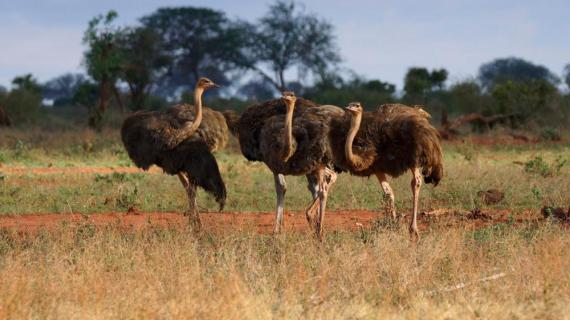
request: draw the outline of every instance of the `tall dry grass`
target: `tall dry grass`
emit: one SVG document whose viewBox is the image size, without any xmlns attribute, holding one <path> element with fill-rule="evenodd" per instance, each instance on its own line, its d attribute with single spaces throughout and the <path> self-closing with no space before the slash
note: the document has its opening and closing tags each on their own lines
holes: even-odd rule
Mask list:
<svg viewBox="0 0 570 320">
<path fill-rule="evenodd" d="M 419 318 L 430 319 L 453 318 L 518 318 L 567 319 L 570 311 L 570 237 L 566 230 L 554 225 L 528 225 L 518 229 L 506 224 L 474 232 L 463 228 L 442 229 L 426 233 L 417 245 L 411 244 L 404 229 L 381 229 L 377 232 L 347 233 L 329 233 L 323 244 L 316 243 L 310 236 L 292 234 L 277 238 L 245 233 L 194 236 L 189 230 L 157 230 L 125 235 L 117 229 L 96 230 L 87 225 L 80 228 L 63 227 L 56 232 L 24 237 L 4 232 L 0 238 L 0 318 L 14 319 L 25 318 L 59 319 L 88 318 L 96 319 L 171 318 L 229 319 L 292 318 Z M 507 275 L 494 281 L 469 283 L 501 271 Z M 466 288 L 445 292 L 437 290 L 465 282 Z"/>
</svg>

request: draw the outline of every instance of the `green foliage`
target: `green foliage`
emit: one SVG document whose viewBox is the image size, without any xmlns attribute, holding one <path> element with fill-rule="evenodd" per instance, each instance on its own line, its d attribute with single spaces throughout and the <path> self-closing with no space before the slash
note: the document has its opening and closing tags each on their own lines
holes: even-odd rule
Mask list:
<svg viewBox="0 0 570 320">
<path fill-rule="evenodd" d="M 561 156 L 557 157 L 553 163 L 546 162 L 541 156 L 537 156 L 524 163 L 524 171 L 530 174 L 534 174 L 539 175 L 543 177 L 552 177 L 559 174 L 561 170 L 567 163 L 567 159 L 565 159 Z"/>
<path fill-rule="evenodd" d="M 540 81 L 547 82 L 551 84 L 557 84 L 560 80 L 549 70 L 545 66 L 537 65 L 523 59 L 512 57 L 510 58 L 506 58 L 496 59 L 488 63 L 484 64 L 480 67 L 478 77 L 484 88 L 490 91 L 494 89 L 496 86 L 509 81 L 514 82 L 519 82 Z"/>
<path fill-rule="evenodd" d="M 53 106 L 56 107 L 68 106 L 73 102 L 73 98 L 74 94 L 78 89 L 82 85 L 88 81 L 83 74 L 77 74 L 67 73 L 60 76 L 54 78 L 43 84 L 42 89 L 43 94 L 44 98 L 54 100 Z"/>
<path fill-rule="evenodd" d="M 432 70 L 431 73 L 425 68 L 413 67 L 407 71 L 405 78 L 404 91 L 405 93 L 404 100 L 413 104 L 424 104 L 428 95 L 435 90 L 443 90 L 446 79 L 447 81 L 448 74 L 447 70 L 443 69 L 436 70 Z"/>
<path fill-rule="evenodd" d="M 5 95 L 0 95 L 0 106 L 3 106 L 6 113 L 12 122 L 19 125 L 32 124 L 36 123 L 43 114 L 44 113 L 41 107 L 42 98 L 41 93 L 41 89 L 36 80 L 29 74 L 24 76 L 16 77 L 13 81 L 15 88 Z"/>
<path fill-rule="evenodd" d="M 161 75 L 165 73 L 167 67 L 170 63 L 170 59 L 163 47 L 162 41 L 160 37 L 154 30 L 147 28 L 135 28 L 127 31 L 120 41 L 121 49 L 123 53 L 124 63 L 122 66 L 122 78 L 128 85 L 130 93 L 130 110 L 137 110 L 145 109 L 149 107 L 149 93 L 152 86 Z"/>
<path fill-rule="evenodd" d="M 257 31 L 250 43 L 251 51 L 255 57 L 254 62 L 250 67 L 257 71 L 279 91 L 284 91 L 286 84 L 283 73 L 291 67 L 297 67 L 302 75 L 311 72 L 321 77 L 332 66 L 341 61 L 334 41 L 333 26 L 329 23 L 299 9 L 299 5 L 294 2 L 277 1 L 269 7 L 269 11 L 262 17 L 256 27 Z M 264 64 L 277 75 L 275 79 L 263 72 L 261 68 L 257 67 L 257 63 Z"/>
<path fill-rule="evenodd" d="M 32 93 L 39 94 L 41 93 L 41 87 L 38 83 L 36 79 L 33 78 L 32 74 L 25 74 L 27 75 L 19 76 L 15 77 L 12 81 L 12 83 L 14 86 L 16 90 L 24 90 Z"/>
<path fill-rule="evenodd" d="M 224 84 L 228 83 L 224 73 L 234 70 L 246 58 L 241 55 L 241 48 L 244 43 L 241 38 L 247 36 L 247 32 L 241 32 L 241 26 L 234 23 L 227 18 L 223 12 L 207 8 L 187 7 L 174 7 L 170 8 L 161 8 L 149 15 L 142 18 L 141 21 L 144 27 L 161 37 L 161 42 L 169 59 L 168 74 L 159 84 L 158 91 L 171 94 L 181 89 L 190 89 L 194 82 L 201 76 L 206 75 L 211 78 L 217 83 Z M 162 59 L 157 59 L 162 63 Z"/>
<path fill-rule="evenodd" d="M 109 11 L 105 16 L 99 15 L 90 20 L 88 27 L 83 36 L 83 43 L 87 45 L 89 49 L 85 52 L 84 61 L 87 68 L 87 72 L 94 80 L 99 81 L 106 79 L 115 80 L 119 77 L 124 61 L 123 53 L 118 45 L 120 40 L 123 35 L 124 30 L 113 25 L 114 20 L 118 17 L 116 11 Z"/>
<path fill-rule="evenodd" d="M 325 82 L 317 83 L 314 87 L 306 89 L 304 96 L 309 99 L 313 100 L 318 103 L 325 104 L 331 104 L 339 106 L 346 106 L 349 102 L 356 101 L 361 102 L 363 106 L 369 110 L 375 110 L 380 104 L 394 102 L 396 101 L 395 95 L 395 85 L 378 80 L 366 80 L 356 77 L 347 82 L 339 81 L 340 83 Z"/>
<path fill-rule="evenodd" d="M 84 54 L 84 62 L 86 66 L 87 72 L 98 84 L 99 88 L 99 102 L 97 108 L 91 108 L 88 122 L 91 127 L 96 129 L 101 130 L 102 126 L 103 117 L 112 94 L 118 97 L 117 90 L 115 85 L 122 73 L 125 62 L 124 52 L 120 47 L 121 40 L 125 35 L 125 29 L 113 25 L 114 20 L 118 17 L 116 11 L 109 11 L 105 16 L 101 15 L 97 16 L 90 21 L 87 29 L 84 34 L 83 43 L 87 45 L 88 49 Z"/>
<path fill-rule="evenodd" d="M 563 78 L 566 85 L 567 85 L 568 89 L 570 89 L 570 64 L 567 64 L 564 68 L 563 74 Z"/>
<path fill-rule="evenodd" d="M 490 105 L 491 101 L 490 97 L 484 95 L 480 86 L 475 80 L 466 80 L 465 81 L 457 82 L 450 86 L 446 99 L 447 111 L 459 114 L 471 113 L 476 112 L 480 113 Z"/>
<path fill-rule="evenodd" d="M 560 131 L 554 128 L 548 127 L 541 131 L 540 136 L 541 140 L 546 141 L 559 141 L 562 139 L 561 136 Z"/>
<path fill-rule="evenodd" d="M 558 93 L 556 87 L 544 80 L 533 80 L 526 82 L 515 82 L 509 80 L 495 86 L 492 92 L 492 96 L 495 102 L 493 110 L 489 113 L 494 114 L 498 113 L 502 114 L 513 115 L 524 123 L 534 115 L 546 113 L 552 100 Z"/>
</svg>

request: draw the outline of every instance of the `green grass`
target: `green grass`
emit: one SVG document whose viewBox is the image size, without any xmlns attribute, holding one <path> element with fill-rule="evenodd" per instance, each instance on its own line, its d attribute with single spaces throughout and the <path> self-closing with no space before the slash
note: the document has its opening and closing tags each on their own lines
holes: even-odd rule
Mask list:
<svg viewBox="0 0 570 320">
<path fill-rule="evenodd" d="M 37 175 L 30 173 L 16 175 L 2 172 L 2 168 L 19 167 L 29 168 L 46 167 L 82 167 L 86 166 L 112 168 L 132 165 L 121 145 L 116 132 L 106 132 L 99 136 L 88 132 L 55 134 L 11 132 L 0 148 L 0 214 L 15 214 L 57 212 L 61 213 L 76 212 L 91 213 L 115 211 L 123 211 L 132 205 L 143 211 L 184 211 L 186 206 L 185 194 L 177 178 L 163 174 L 141 172 L 133 174 L 67 174 Z M 484 207 L 477 197 L 477 191 L 494 188 L 506 192 L 505 200 L 492 208 L 519 210 L 539 208 L 544 205 L 567 206 L 570 202 L 570 164 L 570 146 L 566 144 L 543 144 L 516 146 L 483 146 L 467 143 L 463 144 L 445 144 L 445 178 L 438 187 L 424 186 L 421 193 L 421 209 L 452 208 L 471 209 L 477 206 Z M 273 211 L 275 199 L 273 180 L 270 172 L 263 163 L 246 161 L 238 152 L 234 141 L 229 150 L 216 154 L 228 191 L 226 211 Z M 381 190 L 375 178 L 361 178 L 342 174 L 333 188 L 329 203 L 329 210 L 364 209 L 379 210 L 383 208 Z M 287 177 L 286 209 L 301 210 L 311 201 L 304 177 Z M 390 182 L 396 194 L 396 205 L 399 210 L 409 211 L 411 207 L 410 175 L 406 174 Z M 203 210 L 217 211 L 217 204 L 201 190 L 197 201 Z"/>
</svg>

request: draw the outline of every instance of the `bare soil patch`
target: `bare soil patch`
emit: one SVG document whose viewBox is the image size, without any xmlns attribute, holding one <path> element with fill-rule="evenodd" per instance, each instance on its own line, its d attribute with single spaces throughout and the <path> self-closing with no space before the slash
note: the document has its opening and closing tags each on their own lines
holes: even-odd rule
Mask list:
<svg viewBox="0 0 570 320">
<path fill-rule="evenodd" d="M 188 218 L 181 213 L 169 212 L 134 212 L 125 213 L 117 212 L 86 215 L 87 214 L 39 214 L 4 216 L 0 217 L 0 229 L 5 229 L 23 233 L 32 233 L 44 230 L 52 230 L 66 225 L 73 226 L 92 225 L 98 227 L 117 226 L 127 231 L 137 231 L 150 228 L 179 228 L 188 226 Z M 507 222 L 516 225 L 532 222 L 540 222 L 545 220 L 539 211 L 530 210 L 517 214 L 513 217 L 510 210 L 487 210 L 472 212 L 449 209 L 438 209 L 419 215 L 419 226 L 421 230 L 461 226 L 476 229 L 494 224 Z M 204 230 L 208 232 L 243 231 L 250 231 L 269 235 L 273 231 L 274 214 L 270 212 L 202 212 L 201 217 Z M 327 212 L 325 220 L 325 230 L 330 231 L 336 230 L 353 231 L 371 228 L 377 221 L 386 219 L 383 213 L 375 211 L 356 210 Z M 285 232 L 310 232 L 303 212 L 285 212 Z M 409 220 L 409 216 L 399 220 L 401 224 L 407 224 Z"/>
<path fill-rule="evenodd" d="M 141 173 L 145 171 L 136 167 L 87 167 L 83 166 L 81 167 L 1 167 L 0 172 L 9 175 L 22 175 L 26 174 L 43 175 L 52 175 L 56 174 L 60 175 L 79 174 L 101 174 L 124 173 Z M 146 173 L 162 173 L 161 169 L 157 167 L 151 167 Z"/>
</svg>

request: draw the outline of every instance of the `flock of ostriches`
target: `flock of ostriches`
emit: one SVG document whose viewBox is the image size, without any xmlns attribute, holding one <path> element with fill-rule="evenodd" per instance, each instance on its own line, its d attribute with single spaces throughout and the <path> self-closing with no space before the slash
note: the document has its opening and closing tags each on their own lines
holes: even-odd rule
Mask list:
<svg viewBox="0 0 570 320">
<path fill-rule="evenodd" d="M 438 132 L 429 122 L 430 115 L 419 107 L 410 107 L 399 104 L 382 105 L 374 112 L 364 111 L 360 103 L 352 102 L 344 109 L 330 105 L 318 105 L 306 99 L 298 98 L 291 92 L 283 92 L 282 97 L 251 106 L 240 117 L 233 111 L 218 112 L 203 106 L 202 95 L 204 91 L 219 86 L 207 78 L 199 78 L 194 91 L 194 106 L 182 104 L 163 111 L 144 111 L 134 113 L 125 120 L 121 130 L 122 141 L 130 157 L 138 167 L 146 170 L 153 165 L 161 167 L 166 173 L 178 176 L 187 193 L 189 204 L 188 214 L 191 222 L 198 230 L 201 226 L 196 199 L 197 185 L 214 196 L 222 209 L 226 199 L 226 188 L 213 152 L 224 148 L 228 141 L 230 132 L 238 138 L 242 154 L 250 161 L 263 161 L 273 173 L 277 199 L 274 233 L 281 233 L 284 221 L 284 199 L 286 191 L 285 175 L 305 175 L 313 200 L 305 212 L 307 221 L 318 239 L 322 240 L 325 211 L 329 191 L 340 172 L 348 172 L 353 175 L 367 177 L 374 175 L 378 178 L 387 201 L 387 209 L 392 218 L 397 219 L 393 192 L 388 182 L 388 177 L 397 177 L 409 170 L 412 174 L 413 210 L 409 231 L 414 238 L 419 237 L 417 222 L 419 191 L 423 180 L 436 186 L 443 176 L 442 151 Z"/>
</svg>

